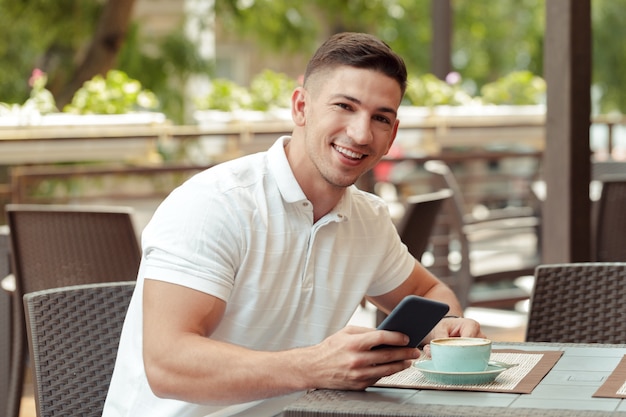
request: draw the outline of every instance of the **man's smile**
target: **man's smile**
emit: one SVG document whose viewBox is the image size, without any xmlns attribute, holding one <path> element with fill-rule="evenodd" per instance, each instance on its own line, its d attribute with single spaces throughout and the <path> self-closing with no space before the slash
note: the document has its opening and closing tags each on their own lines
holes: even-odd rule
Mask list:
<svg viewBox="0 0 626 417">
<path fill-rule="evenodd" d="M 351 159 L 359 160 L 365 157 L 367 155 L 360 153 L 358 153 L 346 148 L 340 146 L 335 144 L 333 144 L 334 149 L 340 153 L 344 156 Z"/>
</svg>

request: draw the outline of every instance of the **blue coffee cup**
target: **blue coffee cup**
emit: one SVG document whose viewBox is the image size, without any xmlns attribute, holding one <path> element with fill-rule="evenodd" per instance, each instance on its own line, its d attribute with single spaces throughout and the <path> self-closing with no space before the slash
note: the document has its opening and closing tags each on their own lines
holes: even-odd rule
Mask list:
<svg viewBox="0 0 626 417">
<path fill-rule="evenodd" d="M 430 349 L 434 369 L 441 372 L 481 372 L 487 369 L 491 353 L 492 344 L 491 340 L 483 338 L 455 337 L 443 338 L 435 339 L 430 342 Z"/>
</svg>

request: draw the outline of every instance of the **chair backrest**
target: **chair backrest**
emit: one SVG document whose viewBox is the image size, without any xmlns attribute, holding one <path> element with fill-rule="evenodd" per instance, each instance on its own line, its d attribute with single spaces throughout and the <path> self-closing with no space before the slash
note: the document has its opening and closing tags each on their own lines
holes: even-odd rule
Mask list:
<svg viewBox="0 0 626 417">
<path fill-rule="evenodd" d="M 121 330 L 129 303 L 135 286 L 135 281 L 71 286 L 25 294 L 24 299 L 29 347 L 31 355 L 37 417 L 75 416 L 101 417 L 115 362 Z"/>
<path fill-rule="evenodd" d="M 108 282 L 113 279 L 127 281 L 136 279 L 140 258 L 140 248 L 131 217 L 132 209 L 126 207 L 53 205 L 27 205 L 11 204 L 6 206 L 6 211 L 10 234 L 14 271 L 18 292 L 22 294 L 50 288 L 91 283 Z"/>
<path fill-rule="evenodd" d="M 626 175 L 614 175 L 602 176 L 602 191 L 594 215 L 593 222 L 594 236 L 594 254 L 593 259 L 598 262 L 626 262 Z"/>
<path fill-rule="evenodd" d="M 575 263 L 542 265 L 536 268 L 534 288 L 531 300 L 526 339 L 531 342 L 586 343 L 626 343 L 626 267 L 626 263 L 593 263 Z"/>
<path fill-rule="evenodd" d="M 440 183 L 437 185 L 440 187 L 447 188 L 452 191 L 452 204 L 450 205 L 453 210 L 453 214 L 457 223 L 459 223 L 457 226 L 461 227 L 464 222 L 463 219 L 467 209 L 462 190 L 454 174 L 445 162 L 438 160 L 430 160 L 424 163 L 424 167 L 429 173 L 436 175 L 433 177 L 439 179 Z"/>
<path fill-rule="evenodd" d="M 406 201 L 406 209 L 404 214 L 397 225 L 397 229 L 401 239 L 408 248 L 409 252 L 417 259 L 420 260 L 427 247 L 430 237 L 435 225 L 437 217 L 444 202 L 448 199 L 452 197 L 452 191 L 448 189 L 443 189 L 439 191 L 426 194 L 409 196 Z"/>
</svg>

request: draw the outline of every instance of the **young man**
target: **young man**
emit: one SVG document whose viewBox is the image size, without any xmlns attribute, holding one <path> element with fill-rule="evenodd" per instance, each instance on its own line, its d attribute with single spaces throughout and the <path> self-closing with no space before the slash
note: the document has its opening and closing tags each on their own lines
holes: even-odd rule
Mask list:
<svg viewBox="0 0 626 417">
<path fill-rule="evenodd" d="M 380 378 L 404 369 L 420 354 L 418 349 L 405 347 L 409 339 L 401 333 L 345 326 L 364 296 L 388 312 L 408 293 L 443 301 L 451 306 L 450 315 L 463 315 L 453 292 L 418 263 L 400 241 L 383 200 L 357 189 L 353 184 L 389 151 L 398 129 L 397 111 L 406 87 L 406 69 L 402 60 L 377 38 L 366 34 L 346 33 L 333 36 L 320 47 L 306 68 L 304 84 L 292 94 L 292 115 L 295 126 L 291 137 L 281 137 L 268 151 L 224 163 L 195 176 L 173 192 L 158 209 L 143 234 L 143 256 L 134 297 L 128 311 L 104 416 L 205 416 L 225 406 L 315 388 L 363 390 Z M 430 336 L 482 336 L 479 325 L 470 319 L 443 319 Z M 399 347 L 372 350 L 380 343 Z"/>
</svg>

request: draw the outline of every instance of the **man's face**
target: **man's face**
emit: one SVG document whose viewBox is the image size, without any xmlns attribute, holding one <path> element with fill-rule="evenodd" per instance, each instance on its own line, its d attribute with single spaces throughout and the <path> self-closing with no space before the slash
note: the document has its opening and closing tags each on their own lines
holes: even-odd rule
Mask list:
<svg viewBox="0 0 626 417">
<path fill-rule="evenodd" d="M 346 187 L 354 184 L 361 175 L 375 166 L 388 151 L 396 135 L 398 124 L 396 112 L 402 97 L 401 89 L 397 81 L 379 72 L 375 71 L 344 66 L 322 73 L 315 74 L 307 83 L 306 91 L 301 92 L 304 102 L 304 117 L 305 147 L 310 161 L 324 180 L 331 185 L 338 187 Z"/>
</svg>

